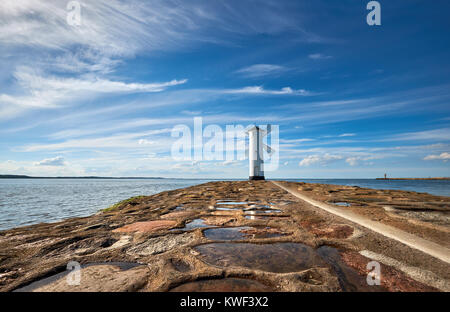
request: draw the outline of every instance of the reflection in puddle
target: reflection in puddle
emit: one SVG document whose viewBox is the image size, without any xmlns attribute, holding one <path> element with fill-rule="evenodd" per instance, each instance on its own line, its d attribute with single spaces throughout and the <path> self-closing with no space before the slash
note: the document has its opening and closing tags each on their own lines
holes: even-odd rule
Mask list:
<svg viewBox="0 0 450 312">
<path fill-rule="evenodd" d="M 332 202 L 330 203 L 337 206 L 346 207 L 350 207 L 351 205 L 350 203 L 344 202 Z"/>
<path fill-rule="evenodd" d="M 268 205 L 264 205 L 258 204 L 260 205 L 250 205 L 248 209 L 250 210 L 257 209 L 272 209 L 272 206 Z"/>
<path fill-rule="evenodd" d="M 232 241 L 237 240 L 241 240 L 253 238 L 267 238 L 278 237 L 283 234 L 276 232 L 271 228 L 267 227 L 268 228 L 241 227 L 231 227 L 229 228 L 218 228 L 205 230 L 204 233 L 205 237 L 212 240 L 228 240 Z"/>
<path fill-rule="evenodd" d="M 221 267 L 237 266 L 277 273 L 284 273 L 300 271 L 316 266 L 326 266 L 325 262 L 311 247 L 298 243 L 283 243 L 263 244 L 241 243 L 212 243 L 195 247 L 194 249 L 202 254 L 204 261 L 209 264 Z"/>
<path fill-rule="evenodd" d="M 214 227 L 214 226 L 203 223 L 206 221 L 198 217 L 198 219 L 194 219 L 193 221 L 186 223 L 184 228 L 179 228 L 173 229 L 170 231 L 175 231 L 179 230 L 186 231 L 198 228 L 210 227 Z"/>
<path fill-rule="evenodd" d="M 259 215 L 247 215 L 246 214 L 245 219 L 254 220 L 260 220 L 267 219 L 271 218 L 269 216 Z"/>
<path fill-rule="evenodd" d="M 234 208 L 222 207 L 218 207 L 214 209 L 216 210 L 227 211 L 231 211 L 242 210 L 242 208 Z"/>
<path fill-rule="evenodd" d="M 219 205 L 246 205 L 250 203 L 246 202 L 230 201 L 226 201 L 222 200 L 223 201 L 217 201 L 216 204 Z"/>
<path fill-rule="evenodd" d="M 245 219 L 252 220 L 260 220 L 275 219 L 288 218 L 290 217 L 285 215 L 281 216 L 269 216 L 262 214 L 255 214 L 251 215 L 245 215 Z"/>
<path fill-rule="evenodd" d="M 245 211 L 245 215 L 255 215 L 255 216 L 267 214 L 276 213 L 280 213 L 283 211 L 279 210 L 272 209 L 270 210 L 257 210 Z"/>
<path fill-rule="evenodd" d="M 171 289 L 170 292 L 270 292 L 275 290 L 263 284 L 253 280 L 237 278 L 225 278 L 223 279 L 219 279 L 203 280 L 186 283 Z"/>
</svg>

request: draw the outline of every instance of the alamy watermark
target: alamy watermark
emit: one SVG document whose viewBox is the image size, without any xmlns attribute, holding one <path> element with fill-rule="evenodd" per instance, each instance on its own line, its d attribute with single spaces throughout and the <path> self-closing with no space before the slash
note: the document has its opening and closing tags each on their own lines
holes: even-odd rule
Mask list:
<svg viewBox="0 0 450 312">
<path fill-rule="evenodd" d="M 379 2 L 377 1 L 370 1 L 367 5 L 367 10 L 371 10 L 370 11 L 367 16 L 366 20 L 368 25 L 371 26 L 380 26 L 381 24 L 381 6 Z"/>
<path fill-rule="evenodd" d="M 373 286 L 377 285 L 377 286 L 381 285 L 381 267 L 379 262 L 375 261 L 372 261 L 367 264 L 366 268 L 369 272 L 366 277 L 366 281 L 369 286 Z"/>
<path fill-rule="evenodd" d="M 76 286 L 81 284 L 81 266 L 79 262 L 75 261 L 70 261 L 67 265 L 66 269 L 70 271 L 67 276 L 66 279 L 67 284 L 71 286 Z"/>
<path fill-rule="evenodd" d="M 67 24 L 71 26 L 80 26 L 81 24 L 81 4 L 77 1 L 71 1 L 67 3 L 66 8 L 68 12 L 66 18 Z"/>
<path fill-rule="evenodd" d="M 238 124 L 226 125 L 224 128 L 216 124 L 211 124 L 204 126 L 202 117 L 194 117 L 193 129 L 184 124 L 177 125 L 172 129 L 171 136 L 178 139 L 172 144 L 171 151 L 171 158 L 177 161 L 240 161 L 248 158 L 248 149 L 247 130 L 251 127 Z M 264 159 L 264 171 L 268 172 L 277 170 L 279 161 L 279 125 L 271 125 L 269 130 L 266 125 L 259 126 L 263 135 L 261 137 L 261 147 L 259 151 L 261 159 Z"/>
</svg>

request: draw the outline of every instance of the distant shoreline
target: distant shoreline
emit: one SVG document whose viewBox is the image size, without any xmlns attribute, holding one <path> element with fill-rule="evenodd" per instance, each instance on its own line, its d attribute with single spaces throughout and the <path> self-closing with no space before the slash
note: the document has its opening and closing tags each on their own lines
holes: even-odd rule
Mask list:
<svg viewBox="0 0 450 312">
<path fill-rule="evenodd" d="M 183 178 L 175 177 L 177 178 L 157 177 L 113 177 L 91 176 L 54 176 L 40 177 L 24 175 L 5 175 L 0 174 L 0 179 L 108 179 L 112 180 L 117 179 L 139 179 L 144 180 L 165 179 L 200 180 L 216 180 L 220 181 L 225 180 L 246 180 L 246 178 L 234 178 L 230 179 L 212 178 Z M 450 177 L 433 177 L 431 178 L 362 178 L 359 180 L 450 180 Z M 337 178 L 308 178 L 304 180 L 340 180 Z M 301 180 L 303 179 L 287 178 L 271 178 L 267 180 Z M 345 178 L 341 180 L 356 180 L 354 179 L 345 179 Z"/>
<path fill-rule="evenodd" d="M 435 177 L 433 178 L 376 178 L 376 180 L 450 180 L 450 177 Z"/>
<path fill-rule="evenodd" d="M 0 175 L 0 179 L 166 179 L 162 177 L 108 177 L 90 176 L 74 177 L 70 176 L 52 177 L 36 177 L 24 175 Z"/>
</svg>

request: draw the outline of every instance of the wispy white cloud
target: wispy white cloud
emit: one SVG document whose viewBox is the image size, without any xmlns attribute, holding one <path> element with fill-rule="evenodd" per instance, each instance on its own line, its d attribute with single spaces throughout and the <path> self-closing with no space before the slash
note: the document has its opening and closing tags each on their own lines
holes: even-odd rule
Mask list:
<svg viewBox="0 0 450 312">
<path fill-rule="evenodd" d="M 267 76 L 272 76 L 277 75 L 288 70 L 286 67 L 278 65 L 270 64 L 255 64 L 250 66 L 242 68 L 234 72 L 241 75 L 245 77 L 252 78 Z"/>
<path fill-rule="evenodd" d="M 13 74 L 16 80 L 23 90 L 24 94 L 18 95 L 0 94 L 0 119 L 7 119 L 23 112 L 30 108 L 57 108 L 63 105 L 70 105 L 74 101 L 80 101 L 84 99 L 106 94 L 149 93 L 162 92 L 168 88 L 186 83 L 186 79 L 154 83 L 128 83 L 120 81 L 113 81 L 96 77 L 74 78 L 64 78 L 60 77 L 39 75 L 29 68 L 21 68 Z"/>
<path fill-rule="evenodd" d="M 151 136 L 152 148 L 153 151 L 157 151 L 162 150 L 166 151 L 170 150 L 171 140 L 167 138 L 167 134 L 171 132 L 172 128 L 167 128 L 165 129 L 161 129 L 137 132 L 111 135 L 93 138 L 84 138 L 70 139 L 62 142 L 54 143 L 39 143 L 31 144 L 20 147 L 19 151 L 27 152 L 64 150 L 76 149 L 74 150 L 93 149 L 97 149 L 101 148 L 105 149 L 112 148 L 128 149 L 132 148 L 137 149 L 146 149 L 148 144 L 141 144 L 147 142 L 151 142 L 146 137 Z M 155 137 L 164 133 L 166 137 Z"/>
<path fill-rule="evenodd" d="M 332 58 L 333 57 L 329 55 L 325 55 L 320 53 L 316 53 L 314 54 L 310 54 L 307 56 L 311 59 L 315 60 L 328 59 Z"/>
<path fill-rule="evenodd" d="M 216 42 L 225 39 L 218 39 L 218 33 L 233 34 L 255 34 L 266 33 L 273 34 L 285 31 L 295 31 L 298 37 L 318 37 L 302 28 L 299 13 L 286 6 L 280 6 L 277 1 L 235 3 L 231 5 L 223 2 L 197 1 L 180 2 L 171 0 L 156 0 L 149 2 L 133 0 L 126 1 L 114 0 L 100 0 L 81 3 L 81 25 L 76 27 L 66 24 L 67 15 L 66 2 L 55 0 L 23 0 L 21 1 L 0 1 L 0 8 L 0 42 L 10 46 L 24 45 L 34 47 L 41 47 L 63 51 L 72 46 L 83 46 L 112 55 L 129 55 L 140 51 L 163 50 L 178 48 L 188 43 L 209 41 Z M 245 13 L 249 11 L 254 12 L 251 16 Z"/>
<path fill-rule="evenodd" d="M 261 86 L 249 86 L 251 87 L 246 87 L 239 89 L 231 89 L 223 90 L 223 93 L 234 94 L 252 94 L 259 95 L 257 94 L 264 95 L 296 95 L 305 96 L 312 95 L 312 93 L 306 90 L 302 89 L 295 90 L 290 87 L 285 87 L 280 90 L 273 90 L 265 89 Z"/>
<path fill-rule="evenodd" d="M 377 159 L 381 159 L 385 157 L 384 155 L 375 155 L 373 156 L 355 156 L 346 158 L 345 162 L 346 161 L 350 166 L 356 166 L 360 164 L 361 162 L 365 162 L 365 164 L 370 164 L 372 163 L 367 163 L 368 161 Z"/>
<path fill-rule="evenodd" d="M 389 137 L 384 138 L 383 140 L 388 141 L 413 141 L 411 140 L 420 141 L 431 141 L 435 140 L 444 141 L 450 141 L 450 128 L 441 128 L 439 129 L 427 130 L 423 131 L 411 132 L 404 133 L 393 135 Z"/>
<path fill-rule="evenodd" d="M 306 157 L 299 162 L 299 166 L 309 166 L 314 164 L 318 164 L 325 165 L 338 160 L 342 159 L 342 156 L 338 155 L 325 154 L 323 155 L 310 155 Z"/>
<path fill-rule="evenodd" d="M 31 89 L 33 94 L 40 94 L 45 90 L 49 90 L 60 93 L 77 92 L 115 93 L 128 92 L 160 92 L 165 90 L 166 88 L 186 83 L 188 79 L 176 80 L 172 80 L 167 82 L 155 83 L 127 83 L 119 81 L 114 81 L 98 78 L 97 77 L 81 79 L 77 78 L 66 78 L 47 76 L 45 77 L 34 74 L 30 69 L 22 69 L 21 71 L 17 71 L 14 76 L 22 87 Z"/>
<path fill-rule="evenodd" d="M 300 138 L 298 139 L 280 139 L 280 143 L 284 143 L 291 144 L 309 142 L 315 141 L 315 139 L 305 138 Z"/>
</svg>

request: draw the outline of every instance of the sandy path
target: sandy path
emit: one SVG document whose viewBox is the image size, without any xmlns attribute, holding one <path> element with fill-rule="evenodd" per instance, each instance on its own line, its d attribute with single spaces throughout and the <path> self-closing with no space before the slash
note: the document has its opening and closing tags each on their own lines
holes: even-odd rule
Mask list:
<svg viewBox="0 0 450 312">
<path fill-rule="evenodd" d="M 327 204 L 310 198 L 302 194 L 295 189 L 285 187 L 280 183 L 276 181 L 270 181 L 275 185 L 288 192 L 300 199 L 314 206 L 358 224 L 389 238 L 396 240 L 412 248 L 416 249 L 441 260 L 447 263 L 450 263 L 450 250 L 438 244 L 421 238 L 393 227 L 377 222 L 339 207 L 333 206 Z"/>
</svg>

